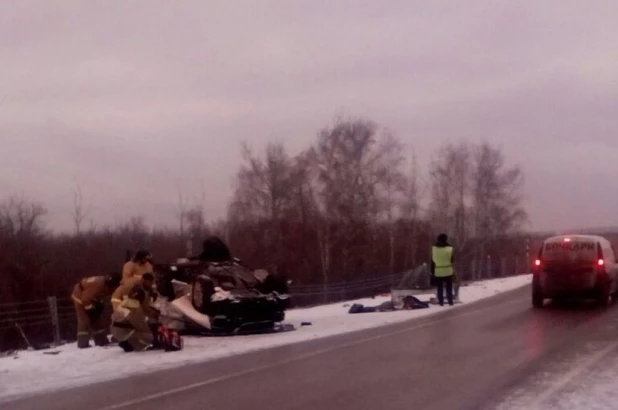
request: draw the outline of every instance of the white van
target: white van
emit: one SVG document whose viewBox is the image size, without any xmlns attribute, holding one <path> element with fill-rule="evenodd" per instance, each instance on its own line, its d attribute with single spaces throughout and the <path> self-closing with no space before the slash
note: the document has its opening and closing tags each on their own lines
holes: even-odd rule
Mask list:
<svg viewBox="0 0 618 410">
<path fill-rule="evenodd" d="M 616 262 L 616 255 L 611 243 L 605 237 L 594 235 L 561 235 L 547 238 L 544 242 L 534 263 L 532 291 L 532 302 L 534 307 L 541 308 L 546 298 L 554 299 L 564 297 L 592 297 L 601 305 L 605 307 L 609 304 L 610 298 L 618 293 L 618 266 Z"/>
</svg>

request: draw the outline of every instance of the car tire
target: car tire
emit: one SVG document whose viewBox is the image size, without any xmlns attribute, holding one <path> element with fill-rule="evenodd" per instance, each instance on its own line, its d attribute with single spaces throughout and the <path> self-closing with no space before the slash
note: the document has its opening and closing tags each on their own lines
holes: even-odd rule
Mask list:
<svg viewBox="0 0 618 410">
<path fill-rule="evenodd" d="M 618 296 L 618 284 L 617 286 L 614 282 L 613 284 L 614 290 L 611 294 L 612 298 L 616 298 L 614 297 Z"/>
<path fill-rule="evenodd" d="M 534 308 L 538 309 L 543 308 L 544 304 L 544 298 L 542 294 L 541 294 L 537 291 L 533 291 L 532 296 L 532 304 Z"/>
<path fill-rule="evenodd" d="M 215 293 L 215 288 L 214 284 L 212 280 L 209 276 L 205 275 L 199 275 L 195 280 L 192 286 L 191 295 L 191 301 L 194 308 L 199 312 L 205 314 L 210 304 L 212 295 Z"/>
<path fill-rule="evenodd" d="M 543 307 L 544 305 L 544 296 L 540 288 L 540 287 L 539 283 L 535 280 L 533 280 L 532 289 L 532 304 L 534 308 L 539 309 Z"/>
<path fill-rule="evenodd" d="M 599 295 L 597 297 L 597 304 L 602 308 L 608 308 L 611 302 L 611 291 L 609 285 L 605 286 L 599 291 Z"/>
</svg>

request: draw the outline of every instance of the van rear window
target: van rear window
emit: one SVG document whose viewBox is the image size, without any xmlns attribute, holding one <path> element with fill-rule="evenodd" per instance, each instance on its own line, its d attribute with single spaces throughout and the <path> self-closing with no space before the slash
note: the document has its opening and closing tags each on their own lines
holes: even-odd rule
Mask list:
<svg viewBox="0 0 618 410">
<path fill-rule="evenodd" d="M 574 241 L 566 242 L 562 242 L 554 242 L 546 244 L 544 250 L 547 251 L 562 251 L 560 252 L 569 251 L 596 251 L 596 243 L 592 242 L 572 242 Z"/>
<path fill-rule="evenodd" d="M 577 260 L 584 261 L 594 261 L 597 257 L 597 243 L 588 241 L 578 241 L 574 240 L 569 242 L 563 241 L 550 242 L 545 244 L 542 250 L 542 258 L 549 261 L 554 260 L 569 260 L 573 261 Z"/>
</svg>

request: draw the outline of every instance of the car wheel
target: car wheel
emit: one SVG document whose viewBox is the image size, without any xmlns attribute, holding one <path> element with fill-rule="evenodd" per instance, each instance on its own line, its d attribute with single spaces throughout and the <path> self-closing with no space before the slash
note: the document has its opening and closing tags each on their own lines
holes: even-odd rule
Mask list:
<svg viewBox="0 0 618 410">
<path fill-rule="evenodd" d="M 617 296 L 618 296 L 618 283 L 617 285 L 614 281 L 612 286 L 614 290 L 611 294 L 611 295 L 613 298 Z"/>
<path fill-rule="evenodd" d="M 201 313 L 205 313 L 210 303 L 211 298 L 215 291 L 214 288 L 214 284 L 211 279 L 211 278 L 205 275 L 201 275 L 196 278 L 193 284 L 191 294 L 192 305 L 197 311 Z"/>
<path fill-rule="evenodd" d="M 601 289 L 597 298 L 597 303 L 601 308 L 605 308 L 609 307 L 611 300 L 611 294 L 609 286 L 606 286 Z"/>
<path fill-rule="evenodd" d="M 544 296 L 537 281 L 533 280 L 532 289 L 532 304 L 534 308 L 542 308 L 544 304 Z"/>
<path fill-rule="evenodd" d="M 543 295 L 538 292 L 533 292 L 532 297 L 532 301 L 533 307 L 538 309 L 543 307 L 544 305 L 544 299 Z"/>
</svg>

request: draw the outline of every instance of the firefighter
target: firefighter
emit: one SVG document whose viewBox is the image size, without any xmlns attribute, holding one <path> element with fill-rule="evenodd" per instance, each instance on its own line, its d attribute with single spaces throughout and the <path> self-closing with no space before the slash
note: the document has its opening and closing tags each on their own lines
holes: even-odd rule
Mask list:
<svg viewBox="0 0 618 410">
<path fill-rule="evenodd" d="M 90 347 L 89 342 L 92 334 L 96 346 L 103 346 L 108 344 L 107 333 L 107 329 L 103 327 L 102 315 L 104 308 L 104 299 L 109 296 L 118 285 L 121 279 L 120 275 L 116 274 L 112 274 L 108 276 L 94 276 L 80 279 L 74 286 L 71 297 L 73 301 L 77 318 L 77 342 L 78 348 L 86 348 Z"/>
<path fill-rule="evenodd" d="M 453 297 L 453 282 L 454 276 L 453 259 L 453 246 L 448 243 L 448 236 L 443 233 L 438 235 L 436 243 L 432 248 L 431 272 L 437 286 L 437 295 L 440 306 L 444 306 L 444 290 L 446 290 L 448 303 L 452 306 L 454 304 Z"/>
<path fill-rule="evenodd" d="M 150 273 L 145 273 L 140 277 L 134 277 L 124 281 L 113 293 L 111 297 L 111 303 L 114 310 L 127 298 L 134 287 L 138 286 L 142 288 L 147 296 L 142 302 L 144 311 L 148 314 L 154 314 L 149 304 L 156 299 L 156 293 L 154 293 L 154 276 Z"/>
<path fill-rule="evenodd" d="M 114 310 L 112 314 L 111 334 L 117 340 L 119 345 L 125 352 L 142 351 L 151 349 L 156 338 L 152 330 L 148 323 L 148 316 L 144 309 L 148 299 L 148 293 L 141 283 L 135 283 L 128 292 L 127 296 Z"/>
<path fill-rule="evenodd" d="M 152 256 L 148 250 L 142 249 L 137 251 L 133 258 L 125 263 L 122 270 L 122 283 L 131 278 L 136 277 L 140 277 L 144 274 L 147 273 L 153 274 L 153 267 L 151 262 Z"/>
</svg>

